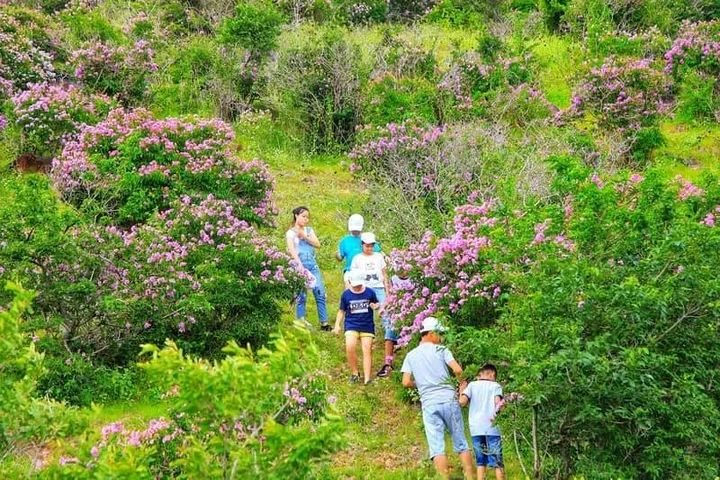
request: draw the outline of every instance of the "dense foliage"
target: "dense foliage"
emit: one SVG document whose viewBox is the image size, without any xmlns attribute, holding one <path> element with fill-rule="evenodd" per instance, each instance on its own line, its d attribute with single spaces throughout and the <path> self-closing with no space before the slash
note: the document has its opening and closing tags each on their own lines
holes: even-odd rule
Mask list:
<svg viewBox="0 0 720 480">
<path fill-rule="evenodd" d="M 0 0 L 0 283 L 11 282 L 0 295 L 0 339 L 0 477 L 9 478 L 209 477 L 332 478 L 338 474 L 327 458 L 341 445 L 342 422 L 334 416 L 324 361 L 306 333 L 294 332 L 272 340 L 291 299 L 309 280 L 280 248 L 283 234 L 276 229 L 271 166 L 281 183 L 282 207 L 303 197 L 324 246 L 317 252 L 322 270 L 330 266 L 330 232 L 360 209 L 388 252 L 396 245 L 392 268 L 410 271 L 415 288 L 392 292 L 388 309 L 403 333 L 400 344 L 412 346 L 421 319 L 440 314 L 452 327 L 446 339 L 469 373 L 489 359 L 500 366 L 501 380 L 526 399 L 501 416 L 509 466 L 517 461 L 535 478 L 715 478 L 720 474 L 717 281 L 720 199 L 716 154 L 720 147 L 720 4 L 715 0 L 257 0 L 143 0 Z M 80 405 L 123 403 L 120 412 L 151 405 L 153 414 L 109 422 L 102 407 L 75 410 L 43 396 Z M 345 422 L 373 422 L 377 396 L 369 389 L 346 414 Z M 354 452 L 375 452 L 383 445 L 352 445 Z M 382 473 L 397 456 L 382 452 Z M 86 414 L 101 426 L 86 430 Z"/>
<path fill-rule="evenodd" d="M 717 279 L 713 272 L 718 237 L 714 222 L 719 193 L 716 178 L 708 178 L 704 189 L 684 180 L 666 184 L 653 172 L 603 180 L 571 159 L 557 158 L 554 192 L 563 202 L 517 211 L 492 201 L 458 207 L 450 235 L 440 238 L 428 233 L 421 241 L 393 254 L 396 266 L 409 271 L 417 288 L 399 292 L 387 300 L 395 322 L 404 326 L 405 338 L 429 315 L 443 315 L 459 328 L 451 340 L 463 361 L 473 363 L 482 357 L 505 363 L 513 386 L 526 393 L 538 417 L 544 475 L 563 477 L 573 472 L 592 478 L 662 478 L 667 471 L 682 472 L 689 478 L 710 478 L 716 475 L 719 445 L 711 433 L 719 427 L 717 380 L 719 320 L 716 305 Z M 513 427 L 530 431 L 529 417 Z M 627 462 L 618 465 L 616 458 L 627 458 Z"/>
</svg>

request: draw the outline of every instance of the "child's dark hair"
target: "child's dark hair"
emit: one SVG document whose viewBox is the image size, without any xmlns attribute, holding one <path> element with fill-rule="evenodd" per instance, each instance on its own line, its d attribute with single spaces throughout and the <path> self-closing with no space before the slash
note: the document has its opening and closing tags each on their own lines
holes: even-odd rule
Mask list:
<svg viewBox="0 0 720 480">
<path fill-rule="evenodd" d="M 294 226 L 296 222 L 298 216 L 304 212 L 309 210 L 307 207 L 303 206 L 299 206 L 292 210 L 293 219 L 292 220 L 292 225 Z"/>
<path fill-rule="evenodd" d="M 494 364 L 489 363 L 485 363 L 480 369 L 478 373 L 478 375 L 484 372 L 493 372 L 494 375 L 497 376 L 497 369 Z"/>
</svg>

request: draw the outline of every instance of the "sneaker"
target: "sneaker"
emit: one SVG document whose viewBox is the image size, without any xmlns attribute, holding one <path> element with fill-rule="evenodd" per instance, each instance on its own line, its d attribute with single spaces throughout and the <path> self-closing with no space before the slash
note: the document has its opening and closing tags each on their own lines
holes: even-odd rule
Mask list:
<svg viewBox="0 0 720 480">
<path fill-rule="evenodd" d="M 329 324 L 325 323 L 327 324 L 322 324 L 320 328 L 323 331 L 331 331 L 332 329 Z"/>
<path fill-rule="evenodd" d="M 387 364 L 386 364 L 377 372 L 376 376 L 381 378 L 388 377 L 393 369 L 391 365 Z"/>
<path fill-rule="evenodd" d="M 355 374 L 351 375 L 349 380 L 352 384 L 361 382 L 360 381 L 360 377 L 358 374 Z"/>
<path fill-rule="evenodd" d="M 298 322 L 304 327 L 308 329 L 312 328 L 312 324 L 305 319 L 307 318 L 301 317 L 299 318 L 297 318 L 297 323 Z"/>
</svg>

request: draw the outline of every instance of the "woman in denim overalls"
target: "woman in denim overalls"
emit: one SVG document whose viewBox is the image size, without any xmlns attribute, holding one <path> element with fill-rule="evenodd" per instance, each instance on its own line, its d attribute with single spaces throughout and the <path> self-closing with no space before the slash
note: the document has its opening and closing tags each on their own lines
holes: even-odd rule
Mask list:
<svg viewBox="0 0 720 480">
<path fill-rule="evenodd" d="M 310 283 L 317 304 L 318 314 L 322 330 L 330 330 L 327 319 L 326 296 L 322 274 L 315 259 L 315 248 L 320 248 L 320 243 L 312 228 L 307 226 L 309 222 L 309 210 L 305 207 L 298 207 L 292 211 L 293 217 L 293 224 L 286 234 L 287 247 L 290 254 L 294 259 L 313 275 L 315 281 Z M 301 321 L 308 323 L 306 319 L 306 305 L 307 293 L 304 287 L 296 298 L 296 317 Z"/>
</svg>

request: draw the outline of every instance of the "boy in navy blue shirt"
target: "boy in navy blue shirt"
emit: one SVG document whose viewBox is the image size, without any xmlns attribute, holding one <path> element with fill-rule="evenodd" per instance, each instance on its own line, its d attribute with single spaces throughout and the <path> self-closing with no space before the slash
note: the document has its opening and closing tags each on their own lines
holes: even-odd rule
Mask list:
<svg viewBox="0 0 720 480">
<path fill-rule="evenodd" d="M 335 334 L 340 334 L 340 323 L 344 320 L 345 339 L 347 359 L 351 374 L 350 381 L 354 383 L 359 382 L 359 375 L 356 350 L 359 337 L 362 346 L 364 382 L 366 386 L 371 380 L 372 359 L 371 354 L 374 336 L 374 315 L 373 310 L 379 308 L 379 301 L 373 289 L 364 287 L 364 275 L 359 271 L 353 271 L 348 275 L 350 288 L 344 291 L 342 295 L 334 329 Z"/>
</svg>

